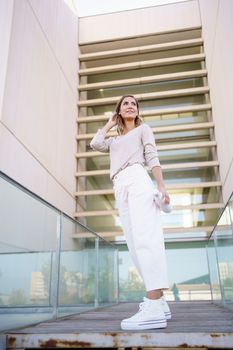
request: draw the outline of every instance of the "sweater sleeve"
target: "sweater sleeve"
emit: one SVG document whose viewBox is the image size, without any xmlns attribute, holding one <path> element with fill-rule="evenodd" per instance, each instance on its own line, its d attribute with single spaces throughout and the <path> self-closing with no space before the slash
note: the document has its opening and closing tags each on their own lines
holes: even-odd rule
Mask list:
<svg viewBox="0 0 233 350">
<path fill-rule="evenodd" d="M 157 149 L 155 142 L 154 136 L 152 130 L 150 126 L 146 124 L 145 123 L 143 128 L 142 135 L 142 141 L 144 148 L 144 155 L 146 163 L 146 164 L 151 171 L 154 166 L 161 166 L 159 161 Z"/>
<path fill-rule="evenodd" d="M 107 139 L 105 139 L 106 133 L 102 130 L 104 129 L 98 129 L 97 133 L 95 135 L 91 141 L 90 144 L 91 148 L 94 150 L 106 153 L 109 153 L 109 148 L 113 138 L 111 137 L 110 137 Z"/>
</svg>

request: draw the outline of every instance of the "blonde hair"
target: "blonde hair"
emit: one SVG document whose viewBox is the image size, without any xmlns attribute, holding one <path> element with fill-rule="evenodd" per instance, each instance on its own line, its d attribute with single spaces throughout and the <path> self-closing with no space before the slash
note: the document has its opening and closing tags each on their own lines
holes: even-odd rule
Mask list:
<svg viewBox="0 0 233 350">
<path fill-rule="evenodd" d="M 124 121 L 121 115 L 119 114 L 120 112 L 121 105 L 123 101 L 126 97 L 130 97 L 134 99 L 136 103 L 138 113 L 139 115 L 139 104 L 136 98 L 132 95 L 125 95 L 121 97 L 121 98 L 118 102 L 116 106 L 116 112 L 117 116 L 116 120 L 117 130 L 118 135 L 122 135 L 124 131 L 125 127 Z M 143 121 L 138 114 L 135 119 L 135 128 L 143 123 Z"/>
</svg>

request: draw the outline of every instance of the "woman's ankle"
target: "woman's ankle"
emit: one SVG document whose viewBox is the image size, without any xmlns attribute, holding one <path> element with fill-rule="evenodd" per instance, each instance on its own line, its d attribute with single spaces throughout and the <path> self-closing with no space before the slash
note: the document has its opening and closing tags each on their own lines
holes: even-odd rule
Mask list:
<svg viewBox="0 0 233 350">
<path fill-rule="evenodd" d="M 147 291 L 146 296 L 147 298 L 153 300 L 160 299 L 162 295 L 162 291 L 160 290 L 150 290 L 152 291 Z"/>
</svg>

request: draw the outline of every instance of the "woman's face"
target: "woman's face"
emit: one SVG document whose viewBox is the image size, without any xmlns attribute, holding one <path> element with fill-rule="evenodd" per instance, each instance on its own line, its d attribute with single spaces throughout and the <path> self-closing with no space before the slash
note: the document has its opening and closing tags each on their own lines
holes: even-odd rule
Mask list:
<svg viewBox="0 0 233 350">
<path fill-rule="evenodd" d="M 119 114 L 121 115 L 124 120 L 131 120 L 136 118 L 138 114 L 137 104 L 135 99 L 131 97 L 125 97 L 122 102 L 120 108 Z"/>
</svg>

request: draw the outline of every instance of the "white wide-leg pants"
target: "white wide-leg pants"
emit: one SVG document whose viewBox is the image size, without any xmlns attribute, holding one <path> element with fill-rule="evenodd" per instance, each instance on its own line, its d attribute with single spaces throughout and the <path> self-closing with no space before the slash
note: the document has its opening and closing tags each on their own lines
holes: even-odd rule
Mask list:
<svg viewBox="0 0 233 350">
<path fill-rule="evenodd" d="M 157 289 L 164 289 L 169 288 L 165 252 L 163 232 L 161 222 L 161 213 L 155 204 L 153 191 L 154 185 L 149 175 L 144 167 L 140 164 L 135 164 L 125 168 L 114 177 L 113 181 L 116 203 L 116 208 L 118 208 L 120 218 L 127 244 L 131 257 L 135 265 L 145 284 L 146 291 Z"/>
</svg>

